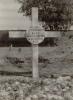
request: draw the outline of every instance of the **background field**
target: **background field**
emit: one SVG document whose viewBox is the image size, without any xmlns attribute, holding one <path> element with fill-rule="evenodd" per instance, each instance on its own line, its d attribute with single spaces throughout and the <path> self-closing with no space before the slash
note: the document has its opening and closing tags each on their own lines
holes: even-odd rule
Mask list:
<svg viewBox="0 0 73 100">
<path fill-rule="evenodd" d="M 60 74 L 58 75 L 63 74 L 61 75 L 66 74 L 73 74 L 73 56 L 71 52 L 72 50 L 71 51 L 72 47 L 68 52 L 67 48 L 65 53 L 64 50 L 65 52 L 65 48 L 57 46 L 55 47 L 39 47 L 39 68 L 40 76 L 44 76 L 47 77 L 51 74 Z M 32 48 L 30 47 L 21 47 L 21 50 L 20 52 L 19 49 L 20 47 L 12 47 L 12 48 L 10 51 L 8 47 L 0 47 L 0 71 L 16 72 L 28 72 L 32 71 Z M 16 58 L 24 60 L 24 63 L 20 63 L 22 64 L 18 63 L 19 64 L 11 63 L 10 61 L 6 60 L 6 57 L 9 57 L 13 59 Z"/>
</svg>

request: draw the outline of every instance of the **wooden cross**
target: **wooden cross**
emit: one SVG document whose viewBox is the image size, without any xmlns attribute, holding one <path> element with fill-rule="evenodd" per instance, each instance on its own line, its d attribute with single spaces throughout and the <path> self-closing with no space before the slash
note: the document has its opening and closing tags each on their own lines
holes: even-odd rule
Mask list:
<svg viewBox="0 0 73 100">
<path fill-rule="evenodd" d="M 32 69 L 33 77 L 34 79 L 38 79 L 39 78 L 39 74 L 38 61 L 38 57 L 39 53 L 38 50 L 39 52 L 38 48 L 38 44 L 42 42 L 43 41 L 45 37 L 60 37 L 60 35 L 61 37 L 60 32 L 56 31 L 47 31 L 47 32 L 39 25 L 38 18 L 38 8 L 36 7 L 32 7 L 32 22 L 31 26 L 27 31 L 26 33 L 22 32 L 22 33 L 19 31 L 9 31 L 9 37 L 11 38 L 15 38 L 24 37 L 25 39 L 25 36 L 30 43 L 31 41 L 32 47 Z"/>
</svg>

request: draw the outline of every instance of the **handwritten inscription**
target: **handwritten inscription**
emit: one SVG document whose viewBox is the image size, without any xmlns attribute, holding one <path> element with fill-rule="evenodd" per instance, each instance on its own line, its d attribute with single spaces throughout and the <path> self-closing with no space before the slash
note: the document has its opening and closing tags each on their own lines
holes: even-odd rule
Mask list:
<svg viewBox="0 0 73 100">
<path fill-rule="evenodd" d="M 27 33 L 27 40 L 33 44 L 37 44 L 41 43 L 44 39 L 45 36 L 44 33 L 43 29 L 35 28 L 30 28 Z"/>
</svg>

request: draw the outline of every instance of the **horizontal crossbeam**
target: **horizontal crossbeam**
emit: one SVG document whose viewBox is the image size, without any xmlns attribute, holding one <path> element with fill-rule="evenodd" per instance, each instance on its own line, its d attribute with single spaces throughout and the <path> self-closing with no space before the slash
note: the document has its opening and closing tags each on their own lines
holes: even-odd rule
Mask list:
<svg viewBox="0 0 73 100">
<path fill-rule="evenodd" d="M 61 35 L 60 31 L 45 31 L 44 35 L 45 33 L 45 37 L 61 37 Z"/>
<path fill-rule="evenodd" d="M 9 31 L 9 38 L 26 38 L 27 34 L 25 30 L 23 31 Z M 44 33 L 45 37 L 61 37 L 60 31 L 44 31 Z"/>
</svg>

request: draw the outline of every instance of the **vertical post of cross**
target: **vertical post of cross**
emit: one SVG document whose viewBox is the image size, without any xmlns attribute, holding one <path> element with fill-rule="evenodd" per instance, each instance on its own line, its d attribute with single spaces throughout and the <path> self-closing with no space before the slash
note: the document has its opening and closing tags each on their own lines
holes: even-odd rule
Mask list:
<svg viewBox="0 0 73 100">
<path fill-rule="evenodd" d="M 32 27 L 34 27 L 38 26 L 38 7 L 32 7 Z"/>
<path fill-rule="evenodd" d="M 33 44 L 35 45 L 32 46 L 33 52 L 33 56 L 32 67 L 33 79 L 35 79 L 35 80 L 39 78 L 39 74 L 38 63 L 38 45 Z"/>
<path fill-rule="evenodd" d="M 32 67 L 33 79 L 38 79 L 39 77 L 38 63 L 38 44 L 32 44 L 32 45 L 33 58 L 31 59 L 33 59 L 32 63 Z M 38 8 L 36 7 L 32 7 L 32 27 L 37 27 L 38 25 Z"/>
</svg>

